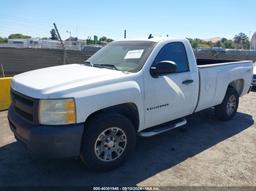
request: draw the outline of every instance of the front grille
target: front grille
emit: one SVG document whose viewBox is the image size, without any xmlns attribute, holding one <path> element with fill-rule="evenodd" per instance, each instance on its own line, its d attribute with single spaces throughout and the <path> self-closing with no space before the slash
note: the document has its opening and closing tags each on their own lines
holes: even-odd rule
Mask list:
<svg viewBox="0 0 256 191">
<path fill-rule="evenodd" d="M 13 107 L 14 105 L 15 112 L 23 118 L 31 122 L 35 123 L 36 121 L 36 114 L 37 104 L 36 100 L 30 97 L 24 95 L 20 93 L 13 90 L 11 90 L 11 95 L 12 101 Z"/>
</svg>

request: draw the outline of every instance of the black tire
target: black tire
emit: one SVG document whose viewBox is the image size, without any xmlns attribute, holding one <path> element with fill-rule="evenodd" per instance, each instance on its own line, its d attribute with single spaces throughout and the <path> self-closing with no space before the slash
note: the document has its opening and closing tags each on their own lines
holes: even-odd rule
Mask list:
<svg viewBox="0 0 256 191">
<path fill-rule="evenodd" d="M 230 86 L 227 90 L 226 94 L 224 98 L 224 99 L 221 104 L 215 107 L 215 113 L 216 117 L 220 120 L 225 121 L 232 119 L 235 115 L 236 114 L 239 103 L 239 95 L 235 89 L 231 87 Z M 230 110 L 228 108 L 229 106 L 227 105 L 231 103 L 230 99 L 234 99 L 235 97 L 235 101 L 233 101 L 235 105 L 233 106 L 233 110 L 228 111 Z"/>
<path fill-rule="evenodd" d="M 125 161 L 134 149 L 136 142 L 136 132 L 134 127 L 129 119 L 122 115 L 118 113 L 104 113 L 96 116 L 92 119 L 86 124 L 81 147 L 81 151 L 80 158 L 88 168 L 93 170 L 104 171 L 113 169 L 117 167 Z M 126 145 L 119 157 L 112 161 L 101 161 L 105 159 L 100 159 L 101 156 L 97 156 L 95 147 L 97 139 L 98 139 L 100 134 L 107 132 L 110 127 L 117 127 L 121 133 L 124 133 L 126 137 Z M 104 145 L 102 153 L 105 154 L 106 151 L 104 149 L 111 149 L 109 148 L 104 148 L 109 146 Z M 112 156 L 116 153 L 113 150 Z M 101 145 L 107 141 L 102 141 Z M 106 140 L 106 138 L 103 139 Z"/>
</svg>

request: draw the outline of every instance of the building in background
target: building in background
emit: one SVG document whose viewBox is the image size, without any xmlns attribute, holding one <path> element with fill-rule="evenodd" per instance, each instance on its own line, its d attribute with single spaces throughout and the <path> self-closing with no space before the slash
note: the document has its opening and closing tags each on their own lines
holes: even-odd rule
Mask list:
<svg viewBox="0 0 256 191">
<path fill-rule="evenodd" d="M 8 39 L 8 42 L 6 43 L 0 43 L 0 47 L 19 48 L 27 48 L 56 49 L 63 49 L 63 46 L 62 46 L 60 41 L 56 40 L 47 39 L 33 38 L 30 38 L 26 39 Z M 92 44 L 88 45 L 86 44 L 86 40 L 82 40 L 75 37 L 71 37 L 63 41 L 66 50 L 86 51 L 90 51 L 95 52 L 93 51 L 97 50 L 102 47 L 102 45 Z"/>
<path fill-rule="evenodd" d="M 84 41 L 79 39 L 76 37 L 70 37 L 64 41 L 65 48 L 68 50 L 77 50 L 81 51 L 82 49 L 82 45 L 86 43 Z"/>
<path fill-rule="evenodd" d="M 56 40 L 43 39 L 37 38 L 31 38 L 27 39 L 8 39 L 8 42 L 6 43 L 1 44 L 1 47 L 5 47 L 20 48 L 37 48 L 54 49 L 61 49 L 62 47 L 60 42 Z"/>
<path fill-rule="evenodd" d="M 252 37 L 251 42 L 251 48 L 252 50 L 256 50 L 256 32 L 255 32 Z"/>
</svg>

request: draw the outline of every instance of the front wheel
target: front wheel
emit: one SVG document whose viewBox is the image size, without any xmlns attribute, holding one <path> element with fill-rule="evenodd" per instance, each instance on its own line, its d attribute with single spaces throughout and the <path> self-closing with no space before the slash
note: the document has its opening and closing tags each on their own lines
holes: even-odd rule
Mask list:
<svg viewBox="0 0 256 191">
<path fill-rule="evenodd" d="M 85 130 L 82 143 L 81 158 L 85 165 L 91 169 L 100 170 L 109 170 L 115 168 L 125 161 L 135 146 L 136 140 L 136 133 L 134 128 L 132 124 L 129 119 L 122 115 L 117 113 L 112 113 L 108 114 L 102 114 L 97 116 L 93 119 L 85 126 Z"/>
<path fill-rule="evenodd" d="M 237 111 L 237 110 L 239 103 L 239 96 L 237 92 L 234 88 L 231 88 L 229 87 L 224 98 L 223 102 L 219 105 L 215 107 L 215 115 L 216 115 L 218 119 L 225 121 L 229 120 L 234 117 Z"/>
</svg>

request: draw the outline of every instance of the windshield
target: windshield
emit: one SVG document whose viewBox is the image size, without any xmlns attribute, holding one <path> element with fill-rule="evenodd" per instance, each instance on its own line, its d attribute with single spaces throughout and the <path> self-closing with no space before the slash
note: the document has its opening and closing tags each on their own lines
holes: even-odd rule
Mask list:
<svg viewBox="0 0 256 191">
<path fill-rule="evenodd" d="M 85 63 L 94 67 L 102 67 L 121 71 L 136 72 L 140 70 L 142 68 L 146 61 L 149 55 L 153 49 L 155 44 L 155 42 L 145 41 L 118 41 L 109 44 L 97 52 L 91 57 L 87 60 L 86 59 Z"/>
</svg>

